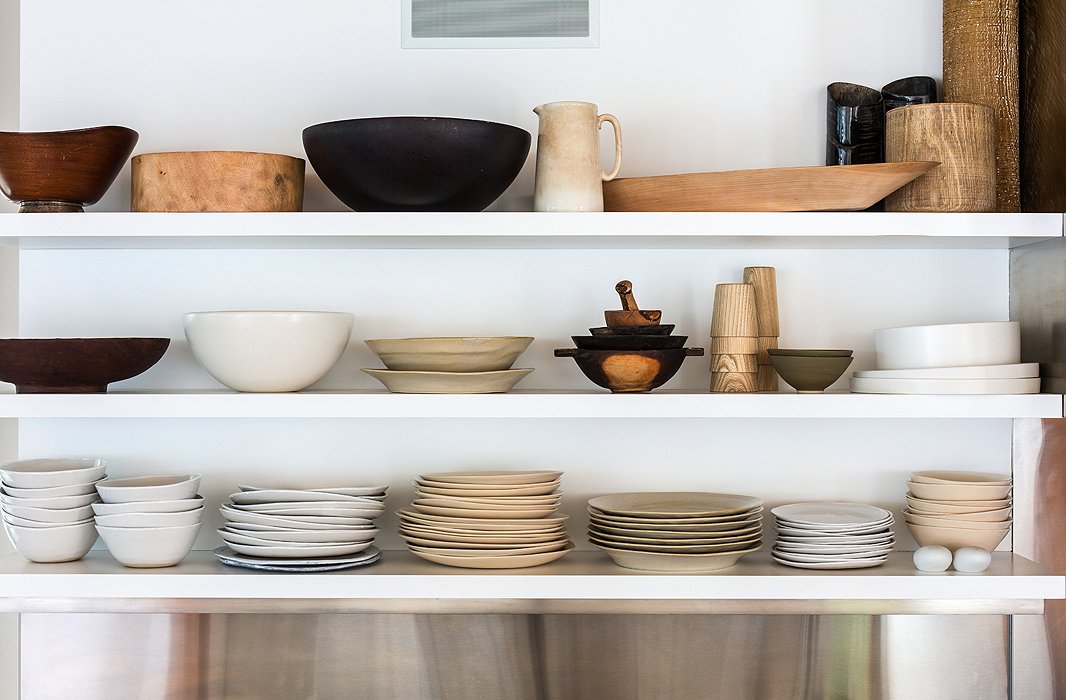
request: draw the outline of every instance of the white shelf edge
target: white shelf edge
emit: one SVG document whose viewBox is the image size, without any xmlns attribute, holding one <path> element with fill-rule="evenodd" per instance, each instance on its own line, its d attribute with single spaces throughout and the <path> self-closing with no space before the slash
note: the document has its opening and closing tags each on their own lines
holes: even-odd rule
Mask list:
<svg viewBox="0 0 1066 700">
<path fill-rule="evenodd" d="M 457 213 L 367 213 L 345 212 L 265 213 L 88 213 L 82 214 L 0 214 L 0 244 L 23 249 L 136 248 L 334 248 L 355 247 L 402 248 L 686 248 L 690 247 L 731 248 L 851 247 L 874 248 L 1007 248 L 1064 236 L 1064 214 L 914 214 L 854 212 L 817 213 L 555 213 L 513 212 Z"/>
<path fill-rule="evenodd" d="M 255 394 L 228 392 L 173 392 L 153 393 L 63 394 L 0 394 L 0 418 L 466 418 L 673 418 L 1062 418 L 1063 394 L 956 396 L 873 395 L 840 393 L 807 396 L 793 393 L 762 394 L 727 394 L 655 392 L 631 396 L 603 393 L 517 391 L 505 394 L 462 395 L 392 394 L 383 391 L 363 392 L 305 392 L 286 394 Z"/>
</svg>

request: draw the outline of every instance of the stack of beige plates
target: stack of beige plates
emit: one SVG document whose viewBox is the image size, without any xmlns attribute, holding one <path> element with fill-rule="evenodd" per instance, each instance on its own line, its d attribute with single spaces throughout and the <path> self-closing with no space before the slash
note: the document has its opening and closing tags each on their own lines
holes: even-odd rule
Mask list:
<svg viewBox="0 0 1066 700">
<path fill-rule="evenodd" d="M 337 570 L 370 564 L 380 559 L 380 552 L 372 543 L 378 531 L 373 520 L 384 513 L 387 486 L 359 486 L 312 489 L 279 489 L 240 485 L 241 491 L 230 496 L 231 502 L 222 505 L 220 510 L 227 523 L 217 531 L 227 546 L 214 550 L 220 561 L 228 565 L 261 570 L 307 572 Z"/>
<path fill-rule="evenodd" d="M 532 368 L 512 368 L 514 363 L 533 341 L 532 337 L 506 336 L 502 337 L 439 337 L 365 340 L 366 343 L 388 368 L 383 370 L 367 368 L 362 370 L 382 382 L 391 393 L 505 393 L 531 372 Z"/>
<path fill-rule="evenodd" d="M 618 493 L 589 500 L 589 538 L 591 543 L 606 552 L 618 565 L 626 568 L 656 571 L 709 571 L 723 569 L 733 565 L 744 555 L 759 549 L 762 535 L 762 501 L 756 497 L 728 494 L 685 492 Z"/>
<path fill-rule="evenodd" d="M 415 555 L 432 562 L 456 567 L 490 569 L 518 568 L 541 565 L 558 559 L 573 549 L 564 526 L 566 516 L 554 516 L 562 495 L 557 490 L 560 483 L 561 471 L 482 471 L 478 472 L 450 472 L 422 475 L 416 480 L 417 492 L 410 510 L 397 511 L 401 521 L 400 534 Z"/>
<path fill-rule="evenodd" d="M 903 511 L 905 520 L 919 546 L 940 545 L 952 550 L 966 546 L 977 547 L 990 551 L 996 548 L 1006 535 L 1012 524 L 1011 476 L 1004 474 L 958 471 L 921 471 L 912 473 L 908 482 L 907 507 Z"/>
</svg>

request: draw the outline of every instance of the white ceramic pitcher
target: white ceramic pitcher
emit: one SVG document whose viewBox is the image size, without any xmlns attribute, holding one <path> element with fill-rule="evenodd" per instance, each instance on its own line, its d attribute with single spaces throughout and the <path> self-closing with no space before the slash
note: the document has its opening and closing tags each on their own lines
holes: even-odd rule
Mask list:
<svg viewBox="0 0 1066 700">
<path fill-rule="evenodd" d="M 613 179 L 620 169 L 622 145 L 619 121 L 610 114 L 598 115 L 596 104 L 576 101 L 563 101 L 541 105 L 533 109 L 539 118 L 534 200 L 534 211 L 590 211 L 603 212 L 602 182 Z M 615 140 L 615 164 L 610 172 L 601 170 L 599 151 L 599 131 L 605 121 L 613 125 Z"/>
</svg>

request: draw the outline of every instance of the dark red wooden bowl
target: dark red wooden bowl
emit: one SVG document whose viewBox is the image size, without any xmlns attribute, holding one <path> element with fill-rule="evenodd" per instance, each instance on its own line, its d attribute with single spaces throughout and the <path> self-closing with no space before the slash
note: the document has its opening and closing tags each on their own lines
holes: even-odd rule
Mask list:
<svg viewBox="0 0 1066 700">
<path fill-rule="evenodd" d="M 105 393 L 109 383 L 131 378 L 142 373 L 157 363 L 169 346 L 170 338 L 56 338 L 52 339 L 0 339 L 0 381 L 14 383 L 18 393 Z"/>
<path fill-rule="evenodd" d="M 40 211 L 83 211 L 83 207 L 96 203 L 102 198 L 125 164 L 138 140 L 137 132 L 121 126 L 103 126 L 77 130 L 48 132 L 0 132 L 0 192 L 13 201 L 22 203 L 21 212 Z"/>
<path fill-rule="evenodd" d="M 679 348 L 675 349 L 630 351 L 624 350 L 583 350 L 575 348 L 555 349 L 555 357 L 573 357 L 584 374 L 597 385 L 609 389 L 614 393 L 625 393 L 646 392 L 661 386 L 674 376 L 687 356 L 703 356 L 704 348 Z"/>
<path fill-rule="evenodd" d="M 303 130 L 303 142 L 309 161 L 324 184 L 345 204 L 356 211 L 481 211 L 498 198 L 515 179 L 527 159 L 531 140 L 529 132 L 514 126 L 486 121 L 437 117 L 380 117 L 331 122 L 310 126 Z"/>
</svg>

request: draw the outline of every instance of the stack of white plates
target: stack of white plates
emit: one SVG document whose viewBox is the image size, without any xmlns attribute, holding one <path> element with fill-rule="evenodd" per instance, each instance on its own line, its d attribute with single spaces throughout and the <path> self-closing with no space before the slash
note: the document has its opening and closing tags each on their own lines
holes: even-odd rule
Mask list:
<svg viewBox="0 0 1066 700">
<path fill-rule="evenodd" d="M 954 471 L 915 471 L 908 482 L 907 507 L 903 510 L 905 521 L 919 545 L 940 545 L 952 550 L 966 546 L 977 547 L 991 551 L 1002 541 L 1012 525 L 1011 476 L 1006 474 Z"/>
<path fill-rule="evenodd" d="M 218 532 L 227 546 L 214 550 L 220 561 L 228 565 L 272 571 L 323 571 L 344 569 L 369 564 L 380 559 L 380 550 L 372 544 L 378 531 L 373 520 L 384 513 L 387 486 L 341 487 L 314 489 L 275 489 L 241 485 L 241 491 L 230 496 L 231 503 L 223 504 L 220 510 L 227 522 Z"/>
<path fill-rule="evenodd" d="M 1040 393 L 1039 363 L 1020 363 L 1020 328 L 1018 322 L 990 322 L 903 327 L 875 330 L 875 343 L 878 370 L 856 371 L 851 380 L 851 391 L 857 393 L 921 394 L 1019 394 Z"/>
<path fill-rule="evenodd" d="M 744 495 L 688 492 L 650 492 L 606 495 L 589 499 L 589 538 L 591 543 L 608 554 L 617 565 L 633 569 L 657 571 L 707 571 L 723 569 L 733 565 L 743 556 L 760 548 L 762 533 L 762 500 Z"/>
<path fill-rule="evenodd" d="M 812 502 L 780 506 L 771 510 L 776 519 L 778 538 L 771 553 L 775 561 L 788 566 L 807 569 L 849 569 L 873 567 L 882 564 L 893 550 L 894 534 L 892 530 L 893 516 L 889 511 L 871 505 L 842 502 Z"/>
<path fill-rule="evenodd" d="M 558 488 L 561 475 L 559 471 L 482 471 L 478 472 L 451 472 L 421 475 L 416 481 L 417 493 L 410 510 L 398 510 L 401 521 L 399 533 L 414 554 L 429 561 L 455 567 L 489 569 L 520 568 L 540 565 L 559 559 L 573 549 L 564 526 L 566 516 L 554 516 L 561 498 Z"/>
</svg>

